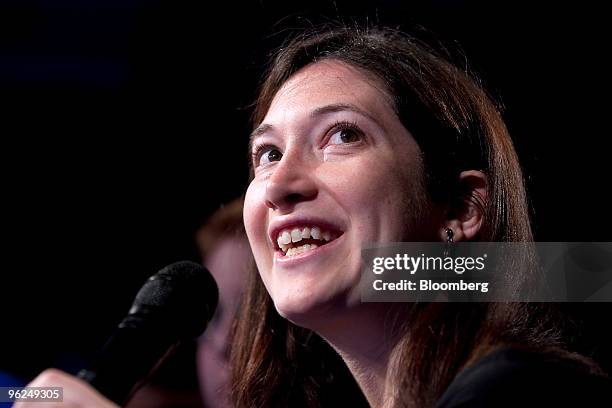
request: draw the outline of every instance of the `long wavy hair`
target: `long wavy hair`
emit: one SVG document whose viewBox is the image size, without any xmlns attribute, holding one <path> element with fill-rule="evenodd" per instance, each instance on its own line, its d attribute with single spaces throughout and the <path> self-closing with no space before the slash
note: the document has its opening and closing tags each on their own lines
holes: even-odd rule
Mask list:
<svg viewBox="0 0 612 408">
<path fill-rule="evenodd" d="M 487 200 L 481 203 L 484 216 L 478 239 L 484 241 L 529 242 L 532 236 L 522 171 L 509 134 L 496 105 L 473 76 L 449 62 L 445 56 L 417 39 L 399 31 L 385 28 L 327 27 L 302 33 L 282 46 L 272 59 L 255 103 L 252 119 L 253 129 L 262 122 L 276 93 L 288 79 L 300 69 L 322 60 L 336 60 L 356 68 L 378 80 L 391 100 L 396 114 L 418 143 L 422 153 L 428 193 L 434 202 L 448 203 L 461 198 L 462 190 L 457 178 L 462 170 L 482 170 L 487 175 Z M 562 350 L 561 334 L 556 321 L 543 305 L 522 303 L 407 303 L 402 317 L 402 336 L 392 355 L 388 389 L 394 390 L 396 406 L 432 406 L 461 369 L 498 346 L 516 344 L 539 350 Z M 231 358 L 234 402 L 237 407 L 312 407 L 366 404 L 338 356 L 316 333 L 296 326 L 279 316 L 255 268 L 249 279 L 247 292 L 236 324 Z M 522 285 L 527 277 L 516 275 L 514 285 Z"/>
</svg>

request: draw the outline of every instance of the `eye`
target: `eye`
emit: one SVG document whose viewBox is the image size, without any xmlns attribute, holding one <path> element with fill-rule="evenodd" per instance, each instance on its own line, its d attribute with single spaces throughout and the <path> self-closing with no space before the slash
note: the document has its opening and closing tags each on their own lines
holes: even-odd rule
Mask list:
<svg viewBox="0 0 612 408">
<path fill-rule="evenodd" d="M 278 161 L 282 158 L 282 154 L 275 146 L 267 145 L 259 146 L 253 154 L 253 162 L 255 167 L 267 164 L 271 162 Z"/>
<path fill-rule="evenodd" d="M 360 130 L 351 124 L 340 124 L 336 130 L 332 134 L 329 140 L 329 144 L 336 145 L 354 143 L 362 140 L 363 136 Z"/>
</svg>

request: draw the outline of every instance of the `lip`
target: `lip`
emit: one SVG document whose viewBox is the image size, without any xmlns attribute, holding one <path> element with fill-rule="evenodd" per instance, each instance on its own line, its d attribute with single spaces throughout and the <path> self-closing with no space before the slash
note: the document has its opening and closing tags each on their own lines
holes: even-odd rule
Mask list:
<svg viewBox="0 0 612 408">
<path fill-rule="evenodd" d="M 320 218 L 312 217 L 297 217 L 295 218 L 289 218 L 275 221 L 270 224 L 268 233 L 268 237 L 275 251 L 280 251 L 277 241 L 277 237 L 279 232 L 286 229 L 289 229 L 296 226 L 309 226 L 307 227 L 317 226 L 325 230 L 327 230 L 337 234 L 338 238 L 320 247 L 323 248 L 331 244 L 341 238 L 344 233 L 344 229 L 341 228 L 334 223 Z M 309 252 L 317 251 L 319 247 L 314 250 Z M 294 256 L 298 257 L 299 255 Z"/>
<path fill-rule="evenodd" d="M 327 251 L 333 250 L 344 237 L 344 232 L 342 235 L 326 244 L 313 249 L 290 257 L 286 257 L 280 249 L 276 249 L 274 254 L 274 258 L 275 262 L 280 266 L 287 267 L 304 262 L 312 258 L 322 254 Z"/>
</svg>

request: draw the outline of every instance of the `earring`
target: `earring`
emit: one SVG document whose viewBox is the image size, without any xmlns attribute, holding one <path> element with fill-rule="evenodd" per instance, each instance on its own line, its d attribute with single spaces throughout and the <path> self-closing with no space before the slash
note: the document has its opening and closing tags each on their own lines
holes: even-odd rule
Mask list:
<svg viewBox="0 0 612 408">
<path fill-rule="evenodd" d="M 453 238 L 454 236 L 454 232 L 451 228 L 446 228 L 445 231 L 447 236 L 445 246 L 444 244 L 443 254 L 444 258 L 446 258 L 450 256 L 452 252 L 454 240 Z"/>
<path fill-rule="evenodd" d="M 447 236 L 446 240 L 447 244 L 452 244 L 454 241 L 453 236 L 454 238 L 454 231 L 450 228 L 446 228 L 445 231 L 447 235 Z"/>
</svg>

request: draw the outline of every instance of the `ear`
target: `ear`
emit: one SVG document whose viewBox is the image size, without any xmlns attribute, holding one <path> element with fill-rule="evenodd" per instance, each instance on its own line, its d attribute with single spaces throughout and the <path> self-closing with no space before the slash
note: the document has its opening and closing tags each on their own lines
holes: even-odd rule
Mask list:
<svg viewBox="0 0 612 408">
<path fill-rule="evenodd" d="M 487 199 L 487 177 L 483 172 L 476 170 L 468 170 L 460 173 L 457 184 L 456 195 L 452 198 L 447 211 L 444 223 L 440 230 L 440 237 L 443 241 L 447 240 L 446 228 L 453 229 L 453 241 L 468 241 L 476 238 L 482 226 Z"/>
</svg>

